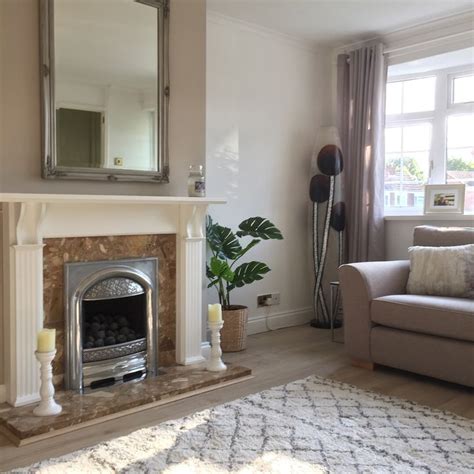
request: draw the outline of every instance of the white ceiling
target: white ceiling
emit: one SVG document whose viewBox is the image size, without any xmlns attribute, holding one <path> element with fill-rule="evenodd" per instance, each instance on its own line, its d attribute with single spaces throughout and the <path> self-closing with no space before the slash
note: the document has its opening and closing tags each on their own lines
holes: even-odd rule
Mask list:
<svg viewBox="0 0 474 474">
<path fill-rule="evenodd" d="M 337 46 L 374 37 L 378 35 L 457 13 L 474 9 L 474 0 L 207 0 L 208 10 L 266 27 L 294 37 L 302 38 L 325 46 Z"/>
</svg>

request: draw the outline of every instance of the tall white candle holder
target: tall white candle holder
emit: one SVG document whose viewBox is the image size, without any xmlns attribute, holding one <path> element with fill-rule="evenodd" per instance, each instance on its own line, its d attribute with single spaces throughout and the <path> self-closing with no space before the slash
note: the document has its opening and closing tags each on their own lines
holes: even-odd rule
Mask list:
<svg viewBox="0 0 474 474">
<path fill-rule="evenodd" d="M 49 352 L 41 352 L 35 351 L 35 355 L 41 366 L 41 381 L 40 392 L 41 400 L 38 406 L 32 412 L 37 416 L 48 416 L 60 414 L 62 410 L 62 406 L 55 402 L 54 397 L 55 390 L 52 381 L 52 362 L 56 354 L 56 350 Z"/>
<path fill-rule="evenodd" d="M 227 370 L 227 366 L 223 362 L 221 358 L 222 355 L 220 331 L 223 326 L 223 321 L 219 321 L 217 322 L 208 322 L 208 326 L 211 332 L 211 345 L 210 358 L 207 365 L 207 370 L 215 372 Z"/>
</svg>

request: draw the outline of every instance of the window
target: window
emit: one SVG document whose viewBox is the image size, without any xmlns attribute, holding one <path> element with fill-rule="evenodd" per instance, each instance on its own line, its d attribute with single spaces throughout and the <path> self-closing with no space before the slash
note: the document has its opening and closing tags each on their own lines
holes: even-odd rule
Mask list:
<svg viewBox="0 0 474 474">
<path fill-rule="evenodd" d="M 474 102 L 474 75 L 466 75 L 468 76 L 455 77 L 452 82 L 453 96 L 452 101 L 454 104 Z"/>
<path fill-rule="evenodd" d="M 396 68 L 404 75 L 389 75 L 386 93 L 385 168 L 385 180 L 384 197 L 386 214 L 418 214 L 424 211 L 424 184 L 462 183 L 466 185 L 465 211 L 474 211 L 474 69 L 471 65 L 448 69 L 436 69 L 413 74 L 406 74 L 407 68 Z"/>
</svg>

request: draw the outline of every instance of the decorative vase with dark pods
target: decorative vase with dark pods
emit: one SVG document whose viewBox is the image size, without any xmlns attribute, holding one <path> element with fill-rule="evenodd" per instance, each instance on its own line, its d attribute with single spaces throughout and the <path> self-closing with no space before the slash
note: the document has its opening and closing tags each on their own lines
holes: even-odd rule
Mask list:
<svg viewBox="0 0 474 474">
<path fill-rule="evenodd" d="M 312 241 L 314 277 L 313 300 L 314 318 L 311 322 L 312 326 L 320 328 L 330 328 L 330 309 L 324 286 L 325 272 L 329 271 L 331 275 L 336 273 L 337 269 L 344 261 L 345 204 L 342 199 L 343 192 L 341 179 L 344 163 L 336 127 L 322 127 L 319 132 L 312 161 L 311 172 L 312 176 L 309 191 L 312 207 Z M 337 246 L 336 257 L 328 262 L 328 248 L 333 245 Z M 335 316 L 334 314 L 335 327 L 339 327 L 340 323 L 336 318 L 339 305 L 339 292 L 334 306 Z"/>
</svg>

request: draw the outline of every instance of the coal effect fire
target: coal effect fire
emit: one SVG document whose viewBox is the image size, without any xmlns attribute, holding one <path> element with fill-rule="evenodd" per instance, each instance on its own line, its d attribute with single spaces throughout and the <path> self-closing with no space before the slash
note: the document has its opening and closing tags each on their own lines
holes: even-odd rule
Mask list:
<svg viewBox="0 0 474 474">
<path fill-rule="evenodd" d="M 119 314 L 113 315 L 106 315 L 99 313 L 92 316 L 89 320 L 84 323 L 84 349 L 88 349 L 95 348 L 123 343 L 143 338 L 144 334 L 134 329 L 128 316 Z"/>
</svg>

